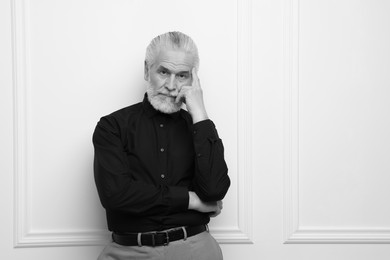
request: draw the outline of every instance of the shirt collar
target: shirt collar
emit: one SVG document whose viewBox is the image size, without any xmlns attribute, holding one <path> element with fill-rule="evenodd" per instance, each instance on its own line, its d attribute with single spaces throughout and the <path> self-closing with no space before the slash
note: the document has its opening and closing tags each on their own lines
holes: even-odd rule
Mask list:
<svg viewBox="0 0 390 260">
<path fill-rule="evenodd" d="M 147 96 L 147 93 L 145 93 L 144 98 L 142 103 L 145 114 L 150 118 L 154 116 L 158 115 L 169 118 L 175 119 L 175 120 L 182 116 L 183 111 L 181 110 L 177 112 L 169 114 L 165 113 L 163 113 L 155 109 L 150 103 Z"/>
</svg>

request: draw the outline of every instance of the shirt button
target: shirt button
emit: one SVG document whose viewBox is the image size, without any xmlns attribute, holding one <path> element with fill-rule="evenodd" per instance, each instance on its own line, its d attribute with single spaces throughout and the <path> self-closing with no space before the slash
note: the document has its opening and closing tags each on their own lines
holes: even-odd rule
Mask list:
<svg viewBox="0 0 390 260">
<path fill-rule="evenodd" d="M 196 134 L 198 132 L 195 130 L 194 129 L 193 134 Z"/>
<path fill-rule="evenodd" d="M 165 175 L 163 174 L 161 174 L 161 178 L 164 179 L 165 177 Z"/>
<path fill-rule="evenodd" d="M 163 152 L 166 150 L 163 148 L 161 148 L 160 151 Z"/>
<path fill-rule="evenodd" d="M 160 124 L 160 128 L 163 128 L 164 126 L 164 124 Z"/>
</svg>

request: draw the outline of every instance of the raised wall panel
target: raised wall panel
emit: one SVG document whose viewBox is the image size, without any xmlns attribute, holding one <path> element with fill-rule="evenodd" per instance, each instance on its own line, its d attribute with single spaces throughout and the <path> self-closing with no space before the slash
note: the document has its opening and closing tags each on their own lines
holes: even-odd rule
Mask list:
<svg viewBox="0 0 390 260">
<path fill-rule="evenodd" d="M 232 186 L 224 202 L 224 214 L 211 222 L 210 230 L 220 243 L 251 243 L 252 230 L 251 131 L 251 59 L 251 14 L 250 0 L 223 2 L 227 11 L 221 15 L 221 21 L 213 23 L 217 28 L 221 23 L 231 25 L 229 30 L 219 30 L 219 35 L 214 34 L 215 28 L 201 30 L 193 23 L 178 25 L 175 16 L 158 24 L 154 22 L 144 23 L 142 31 L 138 26 L 142 14 L 151 9 L 141 2 L 125 1 L 108 3 L 104 1 L 54 1 L 12 0 L 13 47 L 14 53 L 14 126 L 15 222 L 14 247 L 36 247 L 104 244 L 108 241 L 104 212 L 99 203 L 93 181 L 92 166 L 93 153 L 91 136 L 99 117 L 132 103 L 139 102 L 143 95 L 142 80 L 143 50 L 152 37 L 167 30 L 184 30 L 195 39 L 202 54 L 200 75 L 203 86 L 223 86 L 229 89 L 224 97 L 230 105 L 221 112 L 220 102 L 214 102 L 220 95 L 220 89 L 204 87 L 205 101 L 225 143 L 225 153 L 229 166 Z M 206 39 L 226 39 L 225 51 L 234 54 L 227 56 L 223 51 L 215 52 L 219 42 L 210 40 L 207 46 Z M 212 55 L 219 55 L 224 64 L 233 65 L 226 68 L 219 67 L 217 72 L 211 69 L 216 68 L 221 59 L 214 59 Z M 229 71 L 225 83 L 212 76 L 216 73 L 225 74 Z M 206 20 L 213 16 L 212 7 L 203 14 Z M 199 14 L 200 10 L 194 10 L 194 13 L 186 13 L 186 18 Z M 168 4 L 155 3 L 161 6 L 152 10 L 163 10 Z"/>
<path fill-rule="evenodd" d="M 390 243 L 390 212 L 387 201 L 390 194 L 388 187 L 390 166 L 389 160 L 390 152 L 390 120 L 388 114 L 390 110 L 390 77 L 388 72 L 390 68 L 390 20 L 387 15 L 390 10 L 390 4 L 383 1 L 320 1 L 290 0 L 284 2 L 284 46 L 285 108 L 284 112 L 285 188 L 285 243 Z"/>
</svg>

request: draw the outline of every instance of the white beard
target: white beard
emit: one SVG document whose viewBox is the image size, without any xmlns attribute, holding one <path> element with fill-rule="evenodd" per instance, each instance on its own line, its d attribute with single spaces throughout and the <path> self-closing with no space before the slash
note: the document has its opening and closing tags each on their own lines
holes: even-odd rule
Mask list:
<svg viewBox="0 0 390 260">
<path fill-rule="evenodd" d="M 158 93 L 151 84 L 149 81 L 147 84 L 146 92 L 147 92 L 148 99 L 152 106 L 157 110 L 163 113 L 169 114 L 177 112 L 181 109 L 182 103 L 182 101 L 175 103 L 175 98 L 173 97 L 168 97 L 163 95 L 159 95 Z"/>
</svg>

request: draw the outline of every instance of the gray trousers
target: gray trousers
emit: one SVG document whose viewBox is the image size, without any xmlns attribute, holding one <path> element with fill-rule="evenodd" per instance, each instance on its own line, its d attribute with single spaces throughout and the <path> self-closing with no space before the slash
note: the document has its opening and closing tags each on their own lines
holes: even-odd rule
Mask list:
<svg viewBox="0 0 390 260">
<path fill-rule="evenodd" d="M 180 240 L 171 242 L 166 246 L 151 247 L 149 246 L 123 246 L 112 242 L 106 246 L 97 260 L 133 260 L 131 259 L 141 260 L 145 259 L 150 260 L 222 260 L 223 258 L 221 248 L 214 238 L 206 231 L 197 235 L 190 237 L 185 240 Z"/>
</svg>

